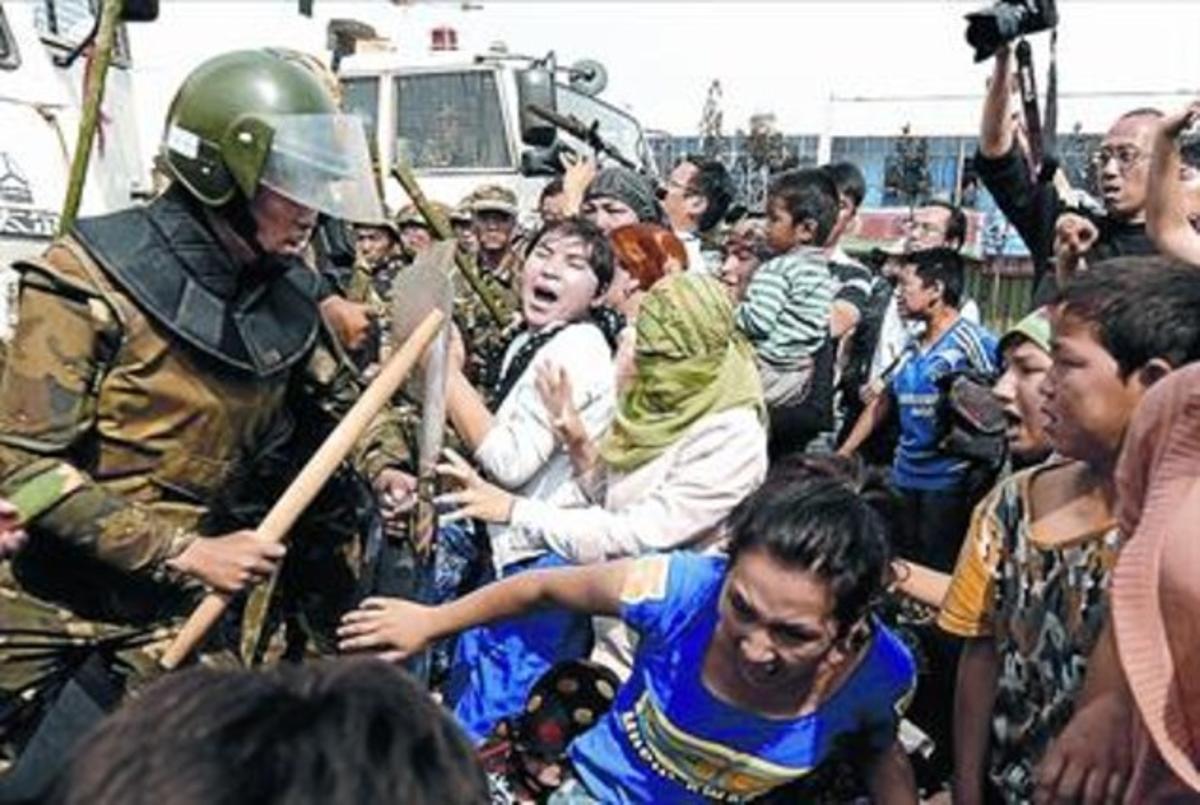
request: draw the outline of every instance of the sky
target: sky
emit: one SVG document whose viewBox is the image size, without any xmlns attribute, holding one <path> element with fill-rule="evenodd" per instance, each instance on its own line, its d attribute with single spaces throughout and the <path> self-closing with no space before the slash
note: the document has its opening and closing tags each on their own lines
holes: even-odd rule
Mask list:
<svg viewBox="0 0 1200 805">
<path fill-rule="evenodd" d="M 745 128 L 752 113 L 773 112 L 784 131 L 814 133 L 835 129 L 877 128 L 894 133 L 908 116 L 937 133 L 965 133 L 974 130 L 988 65 L 975 65 L 963 35 L 963 15 L 984 4 L 952 0 L 718 2 L 570 1 L 512 2 L 478 0 L 479 9 L 463 12 L 460 3 L 415 2 L 401 7 L 386 0 L 316 0 L 313 21 L 298 15 L 296 0 L 164 0 L 159 22 L 131 28 L 139 95 L 151 143 L 173 89 L 191 67 L 214 53 L 242 46 L 284 45 L 315 51 L 325 47 L 325 22 L 333 16 L 366 20 L 420 60 L 430 27 L 445 23 L 458 29 L 464 51 L 481 51 L 494 41 L 504 41 L 511 52 L 539 55 L 555 49 L 561 63 L 588 56 L 605 63 L 610 80 L 604 99 L 632 110 L 647 127 L 683 134 L 696 132 L 709 83 L 722 82 L 725 129 Z M 1200 2 L 1060 0 L 1059 58 L 1065 124 L 1109 117 L 1149 91 L 1174 93 L 1151 101 L 1177 107 L 1200 92 Z M 1045 71 L 1048 36 L 1034 39 L 1039 71 Z"/>
</svg>

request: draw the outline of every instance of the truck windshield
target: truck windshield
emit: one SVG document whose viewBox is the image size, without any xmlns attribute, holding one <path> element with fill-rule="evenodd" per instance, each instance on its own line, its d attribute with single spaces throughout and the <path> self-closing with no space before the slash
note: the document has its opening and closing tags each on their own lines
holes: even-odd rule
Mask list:
<svg viewBox="0 0 1200 805">
<path fill-rule="evenodd" d="M 634 118 L 607 104 L 575 91 L 564 85 L 559 85 L 556 90 L 558 111 L 564 115 L 572 115 L 588 126 L 599 122 L 598 133 L 607 141 L 618 147 L 623 155 L 642 166 L 650 166 L 649 153 L 640 126 Z M 589 152 L 585 146 L 565 132 L 560 132 L 559 137 L 581 153 Z"/>
<path fill-rule="evenodd" d="M 358 116 L 363 120 L 368 142 L 374 143 L 377 129 L 379 92 L 379 79 L 374 77 L 366 78 L 350 78 L 342 79 L 343 106 L 346 113 Z"/>
<path fill-rule="evenodd" d="M 479 170 L 509 169 L 514 167 L 495 77 L 491 71 L 475 70 L 454 72 L 414 74 L 396 77 L 396 155 L 417 169 L 456 169 Z"/>
</svg>

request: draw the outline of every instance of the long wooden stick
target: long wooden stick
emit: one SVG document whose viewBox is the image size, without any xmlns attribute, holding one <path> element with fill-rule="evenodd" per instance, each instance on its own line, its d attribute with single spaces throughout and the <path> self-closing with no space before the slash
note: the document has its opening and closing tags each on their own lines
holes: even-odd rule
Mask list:
<svg viewBox="0 0 1200 805">
<path fill-rule="evenodd" d="M 402 162 L 398 162 L 392 166 L 392 173 L 428 224 L 438 240 L 454 240 L 454 233 L 450 224 L 440 212 L 429 202 L 411 170 Z M 495 323 L 502 328 L 508 325 L 511 317 L 505 314 L 500 303 L 478 274 L 474 261 L 460 252 L 456 252 L 455 261 L 460 273 L 472 290 L 480 300 Z"/>
<path fill-rule="evenodd" d="M 96 41 L 94 58 L 85 72 L 87 78 L 82 113 L 59 230 L 60 235 L 70 231 L 80 207 L 95 135 L 98 128 L 107 75 L 116 42 L 123 0 L 104 0 L 98 11 L 100 15 L 100 23 Z"/>
<path fill-rule="evenodd" d="M 307 463 L 269 512 L 256 530 L 257 537 L 269 542 L 283 542 L 291 527 L 316 496 L 378 412 L 389 402 L 410 373 L 424 351 L 437 334 L 445 317 L 442 311 L 433 309 L 402 346 L 388 361 L 380 373 Z M 211 592 L 204 598 L 185 623 L 160 660 L 160 664 L 168 670 L 174 669 L 190 654 L 219 620 L 229 604 L 230 596 Z"/>
</svg>

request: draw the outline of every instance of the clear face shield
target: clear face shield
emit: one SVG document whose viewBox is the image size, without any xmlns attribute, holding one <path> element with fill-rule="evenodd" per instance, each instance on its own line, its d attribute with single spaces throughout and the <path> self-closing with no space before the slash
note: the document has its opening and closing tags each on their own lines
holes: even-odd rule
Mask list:
<svg viewBox="0 0 1200 805">
<path fill-rule="evenodd" d="M 270 152 L 266 160 L 260 180 L 261 184 L 297 203 L 335 218 L 361 224 L 379 224 L 385 221 L 383 209 L 379 198 L 363 124 L 358 117 L 344 114 L 310 114 L 302 115 L 271 116 L 266 119 L 273 129 Z"/>
</svg>

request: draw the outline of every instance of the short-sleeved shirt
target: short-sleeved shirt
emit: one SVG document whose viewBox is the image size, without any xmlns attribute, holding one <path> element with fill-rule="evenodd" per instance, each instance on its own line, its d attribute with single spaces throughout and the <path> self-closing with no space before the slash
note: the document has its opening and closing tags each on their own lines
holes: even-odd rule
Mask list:
<svg viewBox="0 0 1200 805">
<path fill-rule="evenodd" d="M 834 301 L 840 301 L 851 305 L 859 311 L 860 317 L 864 315 L 869 303 L 876 278 L 870 269 L 846 255 L 839 247 L 829 257 L 829 269 L 837 284 Z"/>
<path fill-rule="evenodd" d="M 1030 519 L 1030 488 L 1037 474 L 1066 462 L 1059 460 L 1015 474 L 997 486 L 977 507 L 937 622 L 943 630 L 960 637 L 992 637 L 996 645 L 999 673 L 992 723 L 991 775 L 1008 802 L 1028 802 L 1032 797 L 1037 765 L 1052 739 L 1066 726 L 1084 680 L 1087 662 L 1108 612 L 1106 594 L 1120 541 L 1114 522 L 1075 539 L 1051 544 L 1039 537 Z"/>
<path fill-rule="evenodd" d="M 987 374 L 994 374 L 997 366 L 998 341 L 989 331 L 961 317 L 939 339 L 924 350 L 917 339 L 910 341 L 903 360 L 892 381 L 891 389 L 898 412 L 901 432 L 892 471 L 893 484 L 903 489 L 934 491 L 953 491 L 960 488 L 970 468 L 968 460 L 947 454 L 938 447 L 946 429 L 939 382 L 949 374 L 970 369 Z"/>
<path fill-rule="evenodd" d="M 718 622 L 718 601 L 727 565 L 726 557 L 680 552 L 639 559 L 622 595 L 622 619 L 640 635 L 633 671 L 606 717 L 571 746 L 570 754 L 577 775 L 592 795 L 607 803 L 701 803 L 709 801 L 742 802 L 808 774 L 836 750 L 861 740 L 862 752 L 879 751 L 893 742 L 901 709 L 915 682 L 913 659 L 900 641 L 877 622 L 866 655 L 834 694 L 813 713 L 790 719 L 767 718 L 723 702 L 706 689 L 700 677 L 705 655 Z"/>
</svg>

